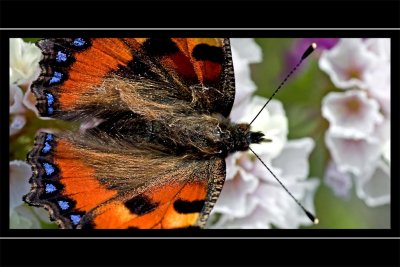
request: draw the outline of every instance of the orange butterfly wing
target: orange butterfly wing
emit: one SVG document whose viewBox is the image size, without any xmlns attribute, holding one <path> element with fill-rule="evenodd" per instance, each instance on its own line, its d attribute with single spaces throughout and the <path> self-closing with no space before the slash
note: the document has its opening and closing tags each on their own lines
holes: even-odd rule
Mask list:
<svg viewBox="0 0 400 267">
<path fill-rule="evenodd" d="M 105 76 L 110 72 L 117 69 L 121 66 L 126 66 L 133 58 L 130 50 L 125 43 L 120 40 L 116 39 L 101 38 L 97 39 L 85 39 L 81 38 L 69 39 L 47 39 L 39 41 L 37 45 L 41 48 L 44 58 L 40 63 L 42 71 L 39 77 L 32 85 L 32 90 L 37 99 L 37 106 L 39 111 L 42 116 L 58 117 L 67 114 L 84 105 L 84 96 L 94 91 L 96 87 L 101 84 Z"/>
<path fill-rule="evenodd" d="M 107 118 L 110 113 L 121 112 L 130 110 L 120 95 L 120 91 L 114 88 L 103 89 L 105 80 L 115 77 L 144 82 L 144 80 L 156 81 L 173 90 L 174 97 L 179 97 L 189 103 L 196 97 L 201 105 L 194 107 L 210 113 L 218 112 L 227 117 L 234 102 L 234 78 L 229 39 L 207 38 L 200 39 L 192 38 L 127 38 L 123 39 L 115 38 L 103 38 L 85 39 L 81 38 L 69 39 L 58 38 L 41 40 L 37 43 L 45 56 L 40 63 L 42 71 L 39 77 L 32 85 L 32 90 L 37 99 L 37 106 L 41 116 L 58 118 L 66 120 L 74 120 L 83 121 L 89 117 L 97 116 Z M 202 92 L 212 87 L 216 89 L 211 92 Z"/>
<path fill-rule="evenodd" d="M 198 226 L 200 223 L 200 215 L 203 209 L 207 194 L 207 187 L 208 181 L 205 179 L 198 181 L 178 182 L 150 188 L 144 193 L 133 197 L 123 202 L 119 201 L 113 201 L 95 210 L 94 225 L 99 228 L 125 228 L 136 229 L 187 228 L 193 226 Z"/>
<path fill-rule="evenodd" d="M 137 147 L 127 147 L 129 144 L 105 144 L 98 140 L 85 140 L 83 136 L 79 137 L 68 135 L 60 137 L 47 133 L 41 133 L 36 137 L 35 145 L 28 157 L 29 163 L 33 166 L 32 189 L 24 198 L 31 205 L 42 206 L 50 211 L 51 218 L 57 222 L 61 228 L 101 228 L 105 229 L 132 228 L 146 229 L 151 228 L 186 228 L 192 226 L 203 227 L 208 215 L 211 210 L 222 187 L 225 176 L 225 163 L 224 159 L 206 160 L 187 160 L 173 156 L 162 154 L 157 154 L 154 150 L 151 154 Z"/>
</svg>

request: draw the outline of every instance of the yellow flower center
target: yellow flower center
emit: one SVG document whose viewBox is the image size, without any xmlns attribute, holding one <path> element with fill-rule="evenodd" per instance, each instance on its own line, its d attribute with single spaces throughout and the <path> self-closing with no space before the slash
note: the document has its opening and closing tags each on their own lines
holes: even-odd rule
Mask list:
<svg viewBox="0 0 400 267">
<path fill-rule="evenodd" d="M 359 112 L 360 108 L 361 108 L 361 104 L 359 100 L 355 98 L 350 98 L 352 99 L 347 100 L 346 105 L 347 109 L 352 113 L 356 113 Z"/>
<path fill-rule="evenodd" d="M 353 79 L 351 78 L 358 79 L 361 77 L 361 72 L 358 68 L 354 67 L 352 67 L 347 70 L 348 79 Z"/>
</svg>

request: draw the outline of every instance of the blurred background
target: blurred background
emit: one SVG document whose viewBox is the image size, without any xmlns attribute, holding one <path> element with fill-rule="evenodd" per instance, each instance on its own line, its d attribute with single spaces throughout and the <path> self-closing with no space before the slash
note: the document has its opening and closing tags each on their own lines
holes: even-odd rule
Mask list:
<svg viewBox="0 0 400 267">
<path fill-rule="evenodd" d="M 325 144 L 324 135 L 329 126 L 328 121 L 323 118 L 321 112 L 322 100 L 327 93 L 333 91 L 341 91 L 332 84 L 329 76 L 319 68 L 318 61 L 321 49 L 306 59 L 301 68 L 290 78 L 285 86 L 275 97 L 283 103 L 289 123 L 289 139 L 299 138 L 307 136 L 312 137 L 317 144 L 310 156 L 310 177 L 317 177 L 321 179 L 321 183 L 316 192 L 314 201 L 317 215 L 320 219 L 320 224 L 304 228 L 337 229 L 341 228 L 345 229 L 390 228 L 390 204 L 371 207 L 357 197 L 353 186 L 349 195 L 344 198 L 336 196 L 333 191 L 324 181 L 325 170 L 330 159 L 330 154 Z M 307 45 L 314 41 L 318 43 L 322 39 L 305 39 L 303 40 L 278 38 L 280 39 L 255 39 L 256 43 L 263 49 L 263 59 L 261 63 L 252 65 L 252 77 L 258 88 L 256 93 L 262 96 L 269 97 L 284 77 L 297 62 Z M 327 44 L 322 40 L 323 45 Z"/>
<path fill-rule="evenodd" d="M 345 196 L 336 194 L 334 188 L 326 183 L 324 177 L 331 158 L 330 152 L 325 143 L 325 134 L 330 124 L 322 115 L 322 103 L 325 96 L 330 92 L 344 92 L 334 85 L 329 75 L 320 69 L 319 62 L 322 51 L 333 49 L 339 40 L 320 40 L 323 49 L 317 51 L 307 59 L 288 81 L 282 90 L 276 95 L 276 99 L 282 102 L 289 124 L 289 132 L 288 139 L 295 139 L 305 137 L 311 137 L 316 143 L 309 159 L 310 169 L 309 177 L 317 177 L 320 181 L 320 185 L 316 191 L 314 201 L 316 213 L 321 221 L 318 225 L 310 226 L 302 226 L 302 228 L 341 229 L 357 229 L 390 228 L 390 203 L 371 206 L 357 196 L 355 186 L 351 186 Z M 301 55 L 310 43 L 319 39 L 265 39 L 254 39 L 262 51 L 263 62 L 251 65 L 251 77 L 257 87 L 256 94 L 268 98 L 286 75 L 297 62 Z M 32 146 L 36 131 L 40 128 L 62 128 L 68 125 L 60 121 L 39 119 L 33 111 L 28 108 L 24 115 L 23 126 L 14 134 L 10 135 L 10 160 L 25 160 L 27 154 Z M 49 224 L 43 219 L 43 214 L 38 215 L 26 210 L 31 208 L 17 206 L 18 211 L 11 215 L 13 223 L 19 223 L 22 228 L 29 228 L 33 226 L 48 228 L 55 228 L 54 224 Z M 10 130 L 12 122 L 18 126 L 21 121 L 16 120 L 19 114 L 10 114 Z M 26 95 L 27 88 L 23 83 L 20 87 L 25 98 L 33 97 Z M 28 222 L 34 218 L 40 218 L 38 226 Z M 39 39 L 31 38 L 25 38 L 24 42 L 34 42 Z M 18 166 L 16 172 L 20 171 Z"/>
</svg>

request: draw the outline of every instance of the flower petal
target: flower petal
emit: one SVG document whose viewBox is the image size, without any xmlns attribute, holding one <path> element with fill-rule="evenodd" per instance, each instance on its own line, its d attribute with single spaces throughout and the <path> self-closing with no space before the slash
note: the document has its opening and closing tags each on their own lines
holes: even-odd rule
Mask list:
<svg viewBox="0 0 400 267">
<path fill-rule="evenodd" d="M 236 50 L 238 52 L 238 56 L 243 59 L 250 63 L 260 63 L 262 60 L 262 51 L 259 45 L 255 42 L 253 38 L 232 38 L 230 39 L 232 48 Z"/>
<path fill-rule="evenodd" d="M 337 134 L 329 129 L 328 130 L 325 135 L 325 141 L 327 146 L 331 153 L 332 157 L 334 161 L 337 165 L 340 172 L 350 172 L 356 175 L 360 175 L 365 169 L 368 166 L 374 162 L 377 161 L 381 154 L 381 146 L 379 140 L 375 139 L 359 139 L 347 138 Z"/>
<path fill-rule="evenodd" d="M 325 183 L 331 188 L 336 196 L 344 198 L 348 198 L 350 195 L 352 184 L 351 176 L 347 173 L 341 172 L 338 169 L 336 165 L 333 161 L 330 161 L 327 168 L 326 169 L 324 179 Z"/>
<path fill-rule="evenodd" d="M 261 52 L 261 48 L 255 43 L 253 39 L 249 38 L 232 38 L 231 40 L 232 58 L 234 67 L 235 77 L 235 84 L 236 90 L 234 103 L 232 112 L 234 113 L 235 107 L 249 99 L 254 92 L 256 88 L 255 83 L 251 80 L 250 65 L 252 63 L 257 63 L 261 61 L 262 56 Z M 231 116 L 232 120 L 235 121 L 235 118 Z"/>
<path fill-rule="evenodd" d="M 378 101 L 385 114 L 390 115 L 390 110 L 391 88 L 391 67 L 389 62 L 381 61 L 377 64 L 377 67 L 371 70 L 365 72 L 365 80 L 367 85 L 368 93 L 374 98 Z"/>
<path fill-rule="evenodd" d="M 236 217 L 240 217 L 245 216 L 249 212 L 247 206 L 248 202 L 247 195 L 253 192 L 256 188 L 258 186 L 259 180 L 255 177 L 249 173 L 239 171 L 233 179 L 225 181 L 222 191 L 212 212 L 219 213 L 225 213 Z"/>
<path fill-rule="evenodd" d="M 261 184 L 256 192 L 256 198 L 257 196 L 261 207 L 269 214 L 269 219 L 266 223 L 272 224 L 281 228 L 297 228 L 301 225 L 308 225 L 313 224 L 297 204 L 280 185 L 272 186 L 264 183 Z M 319 184 L 318 179 L 307 179 L 306 181 L 300 182 L 293 185 L 288 185 L 287 188 L 310 212 L 314 213 L 313 197 Z"/>
<path fill-rule="evenodd" d="M 373 207 L 382 205 L 390 203 L 390 190 L 391 186 L 390 177 L 390 169 L 388 165 L 381 161 L 377 165 L 372 167 L 361 175 L 356 178 L 356 190 L 358 197 L 364 200 L 367 205 Z"/>
<path fill-rule="evenodd" d="M 10 38 L 10 69 L 11 67 L 10 76 L 10 83 L 19 85 L 28 83 L 36 78 L 40 74 L 39 62 L 42 56 L 40 49 L 33 44 L 24 42 L 21 38 Z"/>
<path fill-rule="evenodd" d="M 391 153 L 390 148 L 390 138 L 385 144 L 383 148 L 383 157 L 390 166 Z"/>
<path fill-rule="evenodd" d="M 370 38 L 365 42 L 369 51 L 373 52 L 378 58 L 384 61 L 390 61 L 391 48 L 390 45 L 390 38 Z"/>
<path fill-rule="evenodd" d="M 16 115 L 12 117 L 12 123 L 11 121 L 9 132 L 10 132 L 10 136 L 14 135 L 18 133 L 22 130 L 26 123 L 26 119 L 25 116 L 21 115 Z"/>
<path fill-rule="evenodd" d="M 23 94 L 21 88 L 13 84 L 11 84 L 10 87 L 10 94 L 9 103 L 10 105 L 9 110 L 10 114 L 15 114 L 24 112 L 25 109 L 24 108 L 22 104 Z"/>
<path fill-rule="evenodd" d="M 30 184 L 28 182 L 32 174 L 31 166 L 24 161 L 19 160 L 15 160 L 10 162 L 10 175 L 9 173 L 10 181 L 10 209 L 13 209 L 22 204 L 23 204 L 22 197 L 29 192 L 30 188 Z"/>
<path fill-rule="evenodd" d="M 282 149 L 287 139 L 288 127 L 288 121 L 281 103 L 276 100 L 271 100 L 265 109 L 260 114 L 251 126 L 251 131 L 260 131 L 264 133 L 268 139 L 272 139 L 272 142 L 252 145 L 252 149 L 259 155 L 263 155 L 272 158 L 276 157 Z M 247 106 L 247 108 L 242 111 L 243 113 L 242 117 L 238 119 L 238 123 L 250 123 L 261 109 L 268 99 L 258 96 L 254 96 Z"/>
<path fill-rule="evenodd" d="M 287 183 L 293 183 L 299 179 L 304 180 L 308 175 L 309 171 L 309 167 L 308 158 L 314 146 L 314 141 L 310 138 L 301 138 L 303 139 L 292 140 L 288 141 L 279 155 L 275 158 L 271 162 L 273 166 L 282 170 L 281 177 L 284 177 Z"/>
<path fill-rule="evenodd" d="M 270 214 L 259 206 L 258 206 L 248 215 L 244 217 L 235 217 L 227 215 L 223 215 L 218 223 L 211 228 L 218 229 L 270 229 L 271 227 L 268 222 L 271 217 L 275 215 Z"/>
</svg>

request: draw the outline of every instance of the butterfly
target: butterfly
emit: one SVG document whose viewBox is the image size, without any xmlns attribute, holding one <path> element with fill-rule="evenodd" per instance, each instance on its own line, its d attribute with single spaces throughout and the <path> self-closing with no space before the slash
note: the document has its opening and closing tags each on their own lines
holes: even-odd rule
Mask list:
<svg viewBox="0 0 400 267">
<path fill-rule="evenodd" d="M 229 39 L 215 38 L 58 38 L 40 40 L 37 44 L 43 54 L 40 77 L 30 87 L 37 100 L 37 107 L 41 116 L 82 123 L 98 120 L 97 124 L 83 132 L 67 131 L 55 134 L 43 132 L 37 134 L 33 148 L 26 157 L 34 172 L 30 180 L 32 190 L 23 198 L 30 205 L 44 207 L 61 228 L 146 229 L 203 228 L 224 184 L 226 170 L 225 159 L 228 155 L 237 151 L 246 151 L 251 143 L 259 143 L 264 140 L 262 132 L 251 132 L 248 124 L 236 124 L 228 120 L 235 96 L 235 80 Z"/>
</svg>

